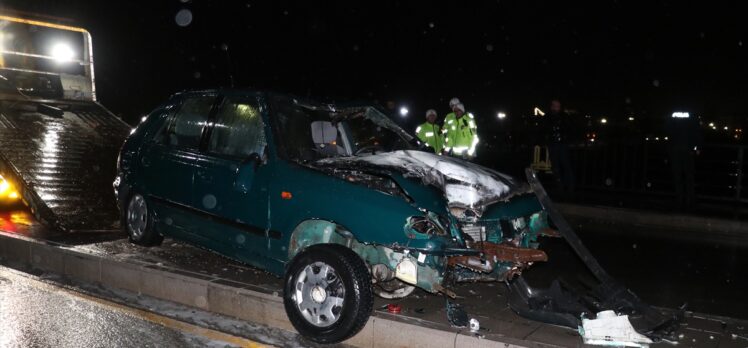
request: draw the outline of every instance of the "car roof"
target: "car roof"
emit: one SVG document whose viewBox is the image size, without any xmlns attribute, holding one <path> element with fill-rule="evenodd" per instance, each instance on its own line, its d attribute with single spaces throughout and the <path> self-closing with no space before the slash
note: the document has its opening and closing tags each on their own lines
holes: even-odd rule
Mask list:
<svg viewBox="0 0 748 348">
<path fill-rule="evenodd" d="M 307 97 L 301 97 L 296 95 L 265 89 L 239 88 L 212 88 L 210 89 L 202 89 L 184 90 L 173 94 L 170 98 L 186 95 L 215 94 L 221 93 L 238 94 L 259 94 L 271 96 L 288 98 L 307 104 L 323 106 L 333 105 L 336 107 L 373 107 L 378 109 L 382 109 L 381 106 L 371 102 L 357 101 L 346 101 L 338 103 L 326 103 L 316 99 Z"/>
</svg>

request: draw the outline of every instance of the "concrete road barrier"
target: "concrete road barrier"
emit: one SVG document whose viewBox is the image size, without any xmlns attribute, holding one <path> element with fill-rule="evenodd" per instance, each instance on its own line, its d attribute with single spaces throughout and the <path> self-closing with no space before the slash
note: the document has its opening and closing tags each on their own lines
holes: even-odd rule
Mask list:
<svg viewBox="0 0 748 348">
<path fill-rule="evenodd" d="M 276 291 L 220 279 L 202 274 L 170 269 L 151 264 L 120 260 L 109 257 L 69 249 L 62 245 L 26 238 L 22 236 L 0 232 L 0 259 L 4 264 L 24 270 L 37 270 L 54 273 L 76 280 L 131 292 L 181 304 L 271 327 L 292 331 L 294 330 L 286 315 L 281 295 Z M 361 332 L 344 343 L 358 347 L 547 347 L 548 344 L 515 339 L 496 333 L 487 334 L 481 339 L 464 330 L 460 330 L 430 322 L 414 320 L 384 313 L 375 313 Z"/>
</svg>

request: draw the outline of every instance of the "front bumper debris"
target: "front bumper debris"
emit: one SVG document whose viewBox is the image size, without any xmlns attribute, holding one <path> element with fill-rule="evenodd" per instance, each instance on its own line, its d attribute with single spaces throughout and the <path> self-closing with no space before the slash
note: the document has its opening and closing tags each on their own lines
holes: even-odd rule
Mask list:
<svg viewBox="0 0 748 348">
<path fill-rule="evenodd" d="M 547 211 L 557 228 L 560 235 L 565 238 L 572 248 L 594 275 L 598 283 L 585 290 L 572 289 L 569 285 L 557 280 L 547 289 L 537 289 L 530 287 L 521 276 L 509 283 L 510 292 L 509 301 L 510 308 L 520 315 L 530 319 L 577 329 L 583 326 L 583 318 L 591 317 L 600 312 L 613 311 L 619 315 L 627 315 L 630 322 L 637 332 L 657 341 L 661 339 L 672 339 L 675 331 L 683 320 L 684 308 L 670 314 L 666 314 L 642 301 L 632 292 L 614 280 L 600 265 L 581 241 L 564 218 L 556 209 L 532 170 L 526 170 L 528 181 L 543 207 Z"/>
</svg>

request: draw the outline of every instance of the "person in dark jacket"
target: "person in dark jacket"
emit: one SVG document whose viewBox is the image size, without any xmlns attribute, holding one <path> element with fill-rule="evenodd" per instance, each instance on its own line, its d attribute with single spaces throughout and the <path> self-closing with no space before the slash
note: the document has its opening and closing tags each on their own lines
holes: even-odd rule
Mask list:
<svg viewBox="0 0 748 348">
<path fill-rule="evenodd" d="M 665 125 L 667 135 L 669 139 L 668 144 L 668 152 L 673 178 L 674 189 L 678 203 L 683 207 L 691 207 L 695 202 L 694 166 L 695 158 L 699 153 L 703 140 L 698 121 L 687 113 L 683 112 L 675 112 L 667 121 Z"/>
<path fill-rule="evenodd" d="M 551 170 L 559 183 L 561 191 L 565 193 L 573 193 L 575 190 L 575 183 L 574 172 L 571 164 L 569 144 L 571 143 L 570 135 L 572 131 L 569 116 L 563 111 L 561 103 L 559 99 L 553 99 L 550 104 L 550 111 L 545 115 L 546 119 L 548 143 L 548 149 L 550 154 L 551 166 Z"/>
</svg>

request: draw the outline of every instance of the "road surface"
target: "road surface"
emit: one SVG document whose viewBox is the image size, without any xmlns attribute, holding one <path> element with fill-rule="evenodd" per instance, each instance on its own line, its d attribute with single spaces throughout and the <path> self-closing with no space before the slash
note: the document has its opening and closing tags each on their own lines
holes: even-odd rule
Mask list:
<svg viewBox="0 0 748 348">
<path fill-rule="evenodd" d="M 246 347 L 261 346 L 253 341 L 171 319 L 154 313 L 128 307 L 49 284 L 37 278 L 0 266 L 0 322 L 2 326 L 0 330 L 0 347 L 158 347 Z"/>
</svg>

